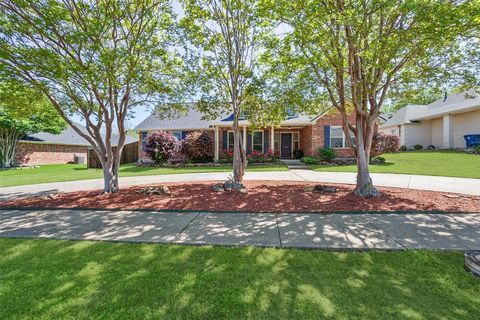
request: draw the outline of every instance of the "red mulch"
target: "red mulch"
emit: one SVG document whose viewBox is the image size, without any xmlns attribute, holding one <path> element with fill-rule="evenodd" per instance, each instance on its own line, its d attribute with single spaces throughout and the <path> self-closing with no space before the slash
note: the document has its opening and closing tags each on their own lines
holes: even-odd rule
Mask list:
<svg viewBox="0 0 480 320">
<path fill-rule="evenodd" d="M 339 187 L 339 192 L 332 194 L 323 194 L 315 193 L 307 188 L 316 184 L 311 183 L 276 181 L 248 181 L 244 183 L 248 189 L 248 193 L 244 194 L 237 192 L 214 192 L 211 187 L 216 182 L 192 183 L 166 183 L 172 195 L 145 195 L 135 192 L 145 186 L 123 188 L 119 194 L 101 194 L 97 191 L 89 191 L 58 194 L 51 199 L 41 197 L 15 200 L 3 202 L 1 206 L 36 207 L 93 208 L 154 209 L 216 211 L 269 212 L 322 212 L 345 211 L 404 211 L 411 210 L 457 212 L 480 212 L 480 197 L 455 195 L 437 192 L 391 188 L 379 188 L 383 196 L 366 199 L 357 197 L 352 194 L 353 186 L 329 184 Z"/>
</svg>

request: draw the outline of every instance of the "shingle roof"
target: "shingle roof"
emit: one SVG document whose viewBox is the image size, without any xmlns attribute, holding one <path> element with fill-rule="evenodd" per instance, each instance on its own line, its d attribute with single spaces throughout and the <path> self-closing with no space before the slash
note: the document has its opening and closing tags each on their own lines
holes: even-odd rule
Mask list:
<svg viewBox="0 0 480 320">
<path fill-rule="evenodd" d="M 32 134 L 22 138 L 21 141 L 35 142 L 45 144 L 69 145 L 82 146 L 90 146 L 89 142 L 79 135 L 77 133 L 71 126 L 67 126 L 67 128 L 57 135 L 43 132 Z M 126 139 L 125 144 L 129 144 L 138 141 L 138 138 L 126 135 Z M 117 145 L 119 137 L 118 135 L 112 135 L 112 145 Z M 75 123 L 83 132 L 87 132 L 86 128 L 82 124 Z"/>
<path fill-rule="evenodd" d="M 416 121 L 438 117 L 451 113 L 455 113 L 466 112 L 470 110 L 480 108 L 480 95 L 471 89 L 470 91 L 459 93 L 449 94 L 446 99 L 442 98 L 428 105 L 408 105 L 396 112 L 382 115 L 382 118 L 387 120 L 380 125 L 384 127 L 409 123 Z"/>
<path fill-rule="evenodd" d="M 200 112 L 193 108 L 189 108 L 185 114 L 177 112 L 167 117 L 163 117 L 158 113 L 154 113 L 149 116 L 139 124 L 134 129 L 140 131 L 159 130 L 175 130 L 198 129 L 207 129 L 210 127 L 211 121 L 204 119 L 204 115 Z"/>
</svg>

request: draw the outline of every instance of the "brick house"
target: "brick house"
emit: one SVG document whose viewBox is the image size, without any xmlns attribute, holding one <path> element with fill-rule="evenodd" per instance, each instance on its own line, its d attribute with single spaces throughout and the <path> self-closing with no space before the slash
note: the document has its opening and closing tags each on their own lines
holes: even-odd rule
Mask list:
<svg viewBox="0 0 480 320">
<path fill-rule="evenodd" d="M 239 124 L 242 129 L 244 144 L 247 154 L 254 150 L 264 154 L 271 150 L 277 152 L 283 160 L 294 158 L 296 150 L 302 150 L 305 156 L 316 156 L 318 148 L 326 146 L 333 148 L 338 157 L 352 157 L 354 153 L 346 146 L 345 136 L 341 127 L 342 120 L 340 115 L 331 112 L 321 115 L 312 116 L 303 114 L 292 114 L 278 125 L 259 129 L 251 129 L 248 120 L 240 120 Z M 145 139 L 149 133 L 159 130 L 168 131 L 181 140 L 190 132 L 199 130 L 210 132 L 215 143 L 215 158 L 217 162 L 223 150 L 231 150 L 233 146 L 232 115 L 222 116 L 215 120 L 205 120 L 202 114 L 191 107 L 186 114 L 178 114 L 172 117 L 162 118 L 157 114 L 152 114 L 134 128 L 139 134 L 139 160 L 144 161 L 149 161 L 143 149 Z"/>
<path fill-rule="evenodd" d="M 84 163 L 87 159 L 87 151 L 90 146 L 88 142 L 76 133 L 73 128 L 69 126 L 59 134 L 56 135 L 42 132 L 26 136 L 21 139 L 17 145 L 14 162 L 18 165 L 62 164 L 71 163 Z M 125 145 L 136 142 L 135 138 L 127 136 Z M 118 140 L 118 136 L 111 136 L 115 146 Z M 77 124 L 81 129 L 86 131 L 86 128 Z"/>
</svg>

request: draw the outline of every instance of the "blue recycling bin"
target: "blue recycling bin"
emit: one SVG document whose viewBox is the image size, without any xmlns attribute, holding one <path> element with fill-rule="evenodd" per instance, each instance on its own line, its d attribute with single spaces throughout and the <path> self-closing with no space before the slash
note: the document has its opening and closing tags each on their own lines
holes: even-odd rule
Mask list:
<svg viewBox="0 0 480 320">
<path fill-rule="evenodd" d="M 466 147 L 471 147 L 480 146 L 480 134 L 471 134 L 467 135 L 464 135 L 464 138 L 466 142 Z"/>
</svg>

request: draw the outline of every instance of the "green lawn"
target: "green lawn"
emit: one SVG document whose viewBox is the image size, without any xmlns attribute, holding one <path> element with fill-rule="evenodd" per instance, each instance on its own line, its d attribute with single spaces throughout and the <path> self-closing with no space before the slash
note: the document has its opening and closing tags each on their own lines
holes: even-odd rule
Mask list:
<svg viewBox="0 0 480 320">
<path fill-rule="evenodd" d="M 126 244 L 102 242 L 41 240 L 0 239 L 0 319 L 259 319 L 477 319 L 480 308 L 480 280 L 464 271 L 462 254 L 458 252 L 412 251 L 382 252 L 343 252 L 283 249 L 210 247 L 140 244 Z"/>
<path fill-rule="evenodd" d="M 24 185 L 42 183 L 80 180 L 102 178 L 102 171 L 99 169 L 87 169 L 85 165 L 64 164 L 66 165 L 43 165 L 39 168 L 16 170 L 4 170 L 0 171 L 0 187 Z M 222 172 L 226 172 L 232 170 L 230 165 L 210 167 L 196 167 L 174 168 L 140 167 L 133 164 L 127 164 L 121 166 L 119 173 L 121 177 L 151 175 L 156 175 L 180 173 Z M 247 171 L 284 171 L 288 169 L 285 165 L 277 164 L 279 165 L 257 165 L 247 168 Z"/>
<path fill-rule="evenodd" d="M 375 173 L 389 173 L 410 174 L 474 178 L 480 178 L 480 156 L 458 151 L 410 151 L 382 155 L 386 158 L 386 163 L 382 165 L 370 165 L 370 172 Z M 356 166 L 353 165 L 349 166 L 314 166 L 315 171 L 353 172 L 356 172 Z"/>
</svg>

